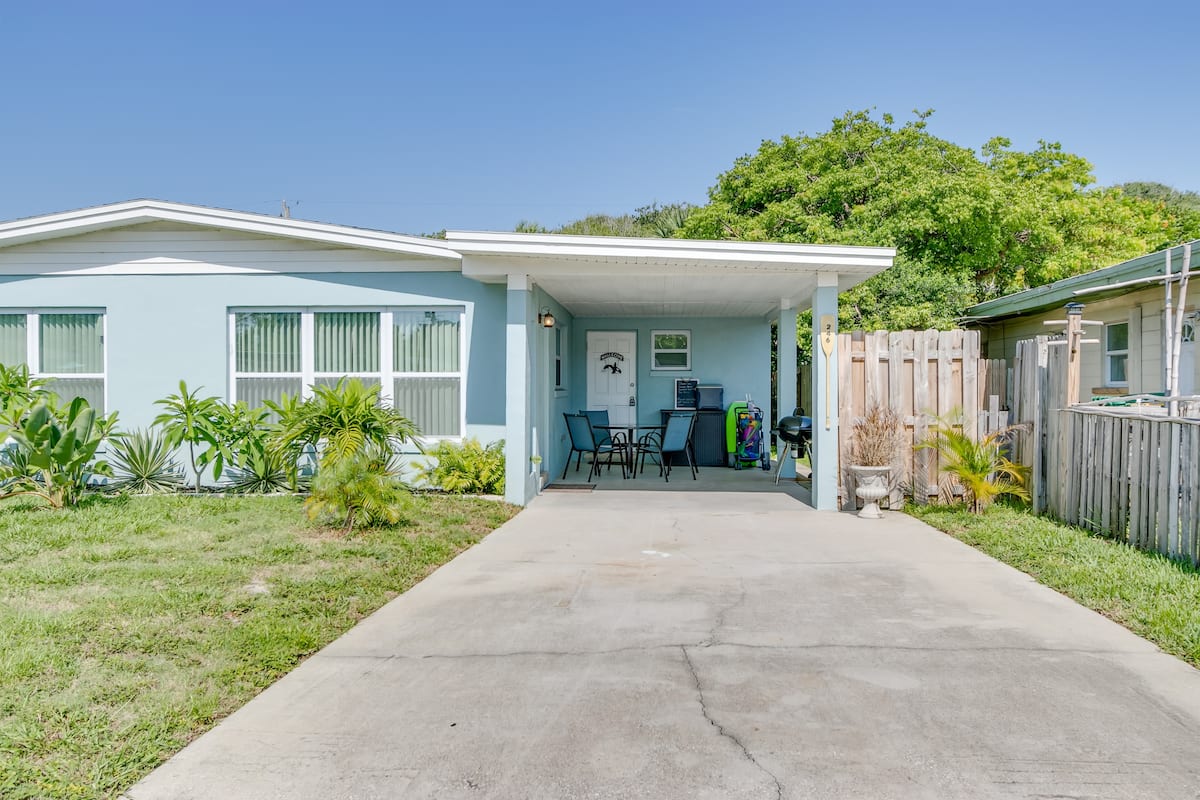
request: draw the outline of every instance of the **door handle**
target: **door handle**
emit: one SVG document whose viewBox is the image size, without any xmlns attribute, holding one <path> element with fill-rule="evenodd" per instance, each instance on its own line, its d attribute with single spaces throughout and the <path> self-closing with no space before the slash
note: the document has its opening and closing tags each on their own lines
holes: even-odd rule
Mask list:
<svg viewBox="0 0 1200 800">
<path fill-rule="evenodd" d="M 636 405 L 636 401 L 634 396 L 630 396 L 629 401 L 629 406 L 632 406 L 631 407 Z"/>
</svg>

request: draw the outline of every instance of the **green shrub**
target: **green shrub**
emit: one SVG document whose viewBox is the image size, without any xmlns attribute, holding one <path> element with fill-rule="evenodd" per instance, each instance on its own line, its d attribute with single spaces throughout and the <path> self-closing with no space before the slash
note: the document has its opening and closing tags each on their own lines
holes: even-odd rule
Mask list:
<svg viewBox="0 0 1200 800">
<path fill-rule="evenodd" d="M 345 532 L 358 528 L 373 528 L 394 525 L 400 522 L 412 504 L 411 491 L 400 479 L 390 451 L 372 447 L 369 451 L 356 453 L 323 466 L 312 481 L 311 493 L 304 505 L 309 518 L 338 524 Z"/>
<path fill-rule="evenodd" d="M 152 428 L 112 437 L 112 463 L 119 475 L 108 487 L 113 490 L 139 494 L 158 494 L 176 492 L 184 484 L 184 477 L 181 467 L 173 458 L 174 448 L 160 429 Z"/>
<path fill-rule="evenodd" d="M 23 496 L 38 496 L 56 508 L 75 505 L 87 489 L 92 475 L 112 476 L 111 467 L 103 460 L 95 460 L 96 451 L 115 428 L 116 414 L 100 417 L 84 398 L 76 398 L 66 407 L 59 406 L 53 397 L 39 397 L 26 409 L 8 408 L 0 425 L 0 439 L 11 438 L 13 443 L 6 447 L 0 461 L 0 499 Z"/>
<path fill-rule="evenodd" d="M 419 476 L 431 485 L 450 493 L 503 494 L 505 474 L 504 441 L 498 441 L 485 447 L 477 439 L 467 438 L 460 444 L 444 441 L 426 453 L 434 460 L 419 469 Z"/>
</svg>

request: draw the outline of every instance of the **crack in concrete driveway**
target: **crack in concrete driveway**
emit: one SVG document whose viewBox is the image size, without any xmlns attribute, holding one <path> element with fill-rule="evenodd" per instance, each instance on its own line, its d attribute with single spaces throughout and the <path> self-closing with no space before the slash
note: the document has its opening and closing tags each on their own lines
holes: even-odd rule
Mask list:
<svg viewBox="0 0 1200 800">
<path fill-rule="evenodd" d="M 1200 779 L 1194 744 L 1200 736 L 1200 674 L 1115 624 L 910 517 L 890 513 L 878 522 L 814 511 L 783 494 L 627 492 L 544 495 L 502 528 L 358 625 L 127 791 L 131 800 L 358 800 L 492 798 L 761 800 L 767 793 L 777 798 L 1008 798 L 1041 796 L 1196 798 Z"/>
</svg>

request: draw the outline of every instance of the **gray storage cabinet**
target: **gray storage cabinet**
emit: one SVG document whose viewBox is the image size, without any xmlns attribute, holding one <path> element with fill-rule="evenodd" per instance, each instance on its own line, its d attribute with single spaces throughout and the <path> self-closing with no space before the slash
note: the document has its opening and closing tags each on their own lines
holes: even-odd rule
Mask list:
<svg viewBox="0 0 1200 800">
<path fill-rule="evenodd" d="M 702 409 L 695 412 L 697 417 L 692 436 L 693 452 L 698 466 L 727 466 L 725 432 L 725 412 L 717 409 Z M 661 409 L 662 423 L 665 426 L 668 416 L 675 410 Z"/>
</svg>

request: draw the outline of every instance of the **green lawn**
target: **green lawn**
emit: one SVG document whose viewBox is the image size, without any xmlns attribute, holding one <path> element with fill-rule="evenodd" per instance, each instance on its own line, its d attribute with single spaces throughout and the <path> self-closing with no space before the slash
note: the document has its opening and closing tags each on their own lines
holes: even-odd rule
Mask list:
<svg viewBox="0 0 1200 800">
<path fill-rule="evenodd" d="M 286 497 L 174 497 L 94 498 L 76 510 L 57 512 L 9 504 L 0 505 L 0 798 L 111 798 L 366 615 L 417 582 L 513 515 L 513 507 L 471 498 L 420 496 L 407 524 L 397 529 L 342 537 L 305 522 L 298 499 Z"/>
<path fill-rule="evenodd" d="M 1158 645 L 1162 649 L 1200 667 L 1200 572 L 1191 566 L 1133 548 L 1024 511 L 997 505 L 979 518 L 962 509 L 942 506 L 908 507 L 909 513 L 998 559 L 1024 571 L 1042 583 L 1103 614 Z"/>
</svg>

